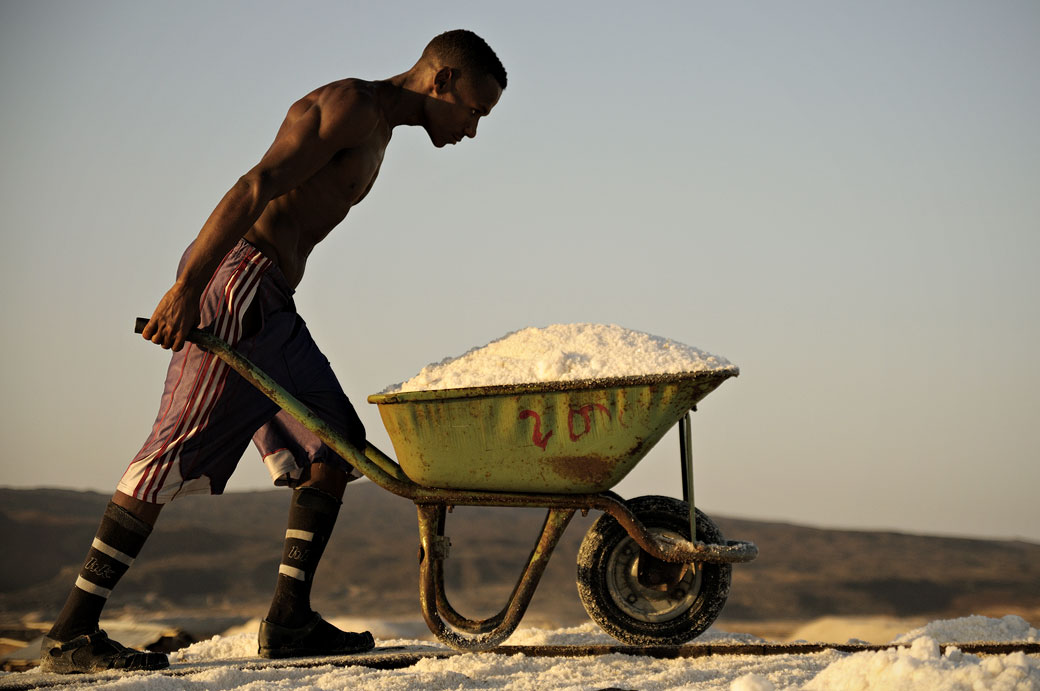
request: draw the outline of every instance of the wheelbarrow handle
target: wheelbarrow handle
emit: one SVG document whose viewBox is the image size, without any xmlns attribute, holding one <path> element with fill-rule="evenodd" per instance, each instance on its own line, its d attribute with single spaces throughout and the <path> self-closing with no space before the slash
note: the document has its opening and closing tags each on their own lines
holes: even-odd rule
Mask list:
<svg viewBox="0 0 1040 691">
<path fill-rule="evenodd" d="M 137 317 L 135 321 L 134 332 L 137 334 L 142 334 L 147 324 L 149 323 L 150 319 L 145 317 Z M 189 342 L 195 343 L 199 340 L 199 336 L 204 332 L 197 328 L 193 328 L 185 340 Z"/>
</svg>

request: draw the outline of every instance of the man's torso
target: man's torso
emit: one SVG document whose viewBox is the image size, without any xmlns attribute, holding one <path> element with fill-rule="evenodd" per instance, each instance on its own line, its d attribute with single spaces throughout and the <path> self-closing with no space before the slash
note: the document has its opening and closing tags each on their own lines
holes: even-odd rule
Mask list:
<svg viewBox="0 0 1040 691">
<path fill-rule="evenodd" d="M 314 247 L 330 233 L 333 228 L 343 220 L 351 208 L 367 195 L 379 172 L 385 150 L 390 140 L 391 128 L 382 119 L 371 135 L 358 146 L 339 150 L 323 167 L 296 188 L 272 200 L 245 237 L 273 260 L 292 286 L 296 288 L 303 276 L 307 258 Z M 282 126 L 283 130 L 315 102 L 343 97 L 343 93 L 352 90 L 362 90 L 374 97 L 375 84 L 361 80 L 349 79 L 319 88 L 295 104 L 290 110 Z"/>
</svg>

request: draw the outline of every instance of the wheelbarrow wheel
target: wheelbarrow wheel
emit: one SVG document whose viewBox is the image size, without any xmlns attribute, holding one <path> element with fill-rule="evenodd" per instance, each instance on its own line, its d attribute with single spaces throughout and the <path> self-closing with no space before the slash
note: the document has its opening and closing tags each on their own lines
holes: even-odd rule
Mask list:
<svg viewBox="0 0 1040 691">
<path fill-rule="evenodd" d="M 612 516 L 602 515 L 585 535 L 578 553 L 577 585 L 580 598 L 589 616 L 606 632 L 623 643 L 634 645 L 679 645 L 696 637 L 708 629 L 721 612 L 729 593 L 732 565 L 711 563 L 673 564 L 658 560 L 645 553 Z M 689 511 L 687 502 L 663 496 L 644 496 L 629 501 L 627 505 L 651 533 L 689 539 Z M 720 530 L 707 516 L 697 510 L 697 540 L 708 543 L 720 543 L 724 540 Z"/>
</svg>

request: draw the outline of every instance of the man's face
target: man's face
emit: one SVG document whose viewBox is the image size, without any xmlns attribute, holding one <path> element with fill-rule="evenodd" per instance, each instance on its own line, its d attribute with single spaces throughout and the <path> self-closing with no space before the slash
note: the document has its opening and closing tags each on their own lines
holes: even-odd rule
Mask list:
<svg viewBox="0 0 1040 691">
<path fill-rule="evenodd" d="M 456 143 L 465 137 L 475 137 L 479 119 L 487 115 L 497 103 L 502 93 L 502 89 L 494 78 L 485 74 L 469 76 L 457 70 L 445 68 L 437 74 L 433 90 L 426 102 L 426 129 L 433 144 L 438 147 Z"/>
</svg>

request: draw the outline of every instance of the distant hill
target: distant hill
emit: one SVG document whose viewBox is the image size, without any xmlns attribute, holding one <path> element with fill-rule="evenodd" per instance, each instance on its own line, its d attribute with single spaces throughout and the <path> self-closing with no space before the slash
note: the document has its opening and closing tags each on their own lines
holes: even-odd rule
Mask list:
<svg viewBox="0 0 1040 691">
<path fill-rule="evenodd" d="M 735 566 L 733 587 L 723 618 L 729 620 L 808 620 L 827 615 L 962 616 L 973 613 L 1036 615 L 1040 610 L 1040 545 L 1018 541 L 991 541 L 876 532 L 827 530 L 712 516 L 728 537 L 755 541 L 761 557 L 751 564 Z M 192 610 L 241 612 L 258 617 L 266 612 L 281 552 L 289 492 L 275 491 L 182 498 L 166 507 L 148 544 L 111 599 L 108 613 Z M 349 486 L 337 528 L 315 581 L 315 607 L 336 616 L 418 617 L 417 528 L 414 505 L 369 483 Z M 95 493 L 48 489 L 30 490 L 0 489 L 0 546 L 5 560 L 0 573 L 0 612 L 8 618 L 30 614 L 44 621 L 57 614 L 82 561 L 109 497 Z M 504 603 L 535 540 L 544 514 L 543 510 L 458 508 L 448 516 L 447 531 L 454 545 L 446 565 L 449 598 L 464 615 L 486 616 L 497 611 Z M 574 586 L 575 554 L 585 531 L 597 517 L 578 514 L 563 537 L 529 610 L 528 619 L 566 625 L 587 621 Z"/>
</svg>

